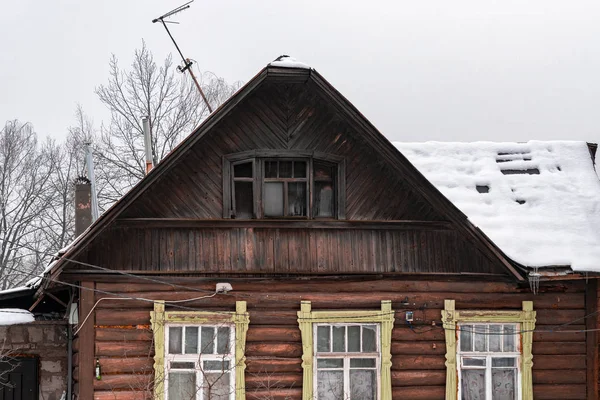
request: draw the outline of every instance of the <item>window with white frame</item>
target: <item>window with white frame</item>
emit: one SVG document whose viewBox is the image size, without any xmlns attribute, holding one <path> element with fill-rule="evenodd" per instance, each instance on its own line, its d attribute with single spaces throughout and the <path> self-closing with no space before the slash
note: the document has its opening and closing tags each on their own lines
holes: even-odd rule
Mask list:
<svg viewBox="0 0 600 400">
<path fill-rule="evenodd" d="M 166 326 L 165 371 L 165 400 L 235 400 L 235 336 L 233 324 L 217 325 L 195 325 L 171 324 Z"/>
<path fill-rule="evenodd" d="M 463 400 L 521 400 L 520 385 L 520 359 L 521 355 L 519 339 L 520 324 L 512 323 L 501 323 L 469 324 L 459 323 L 459 330 L 457 352 L 457 363 L 459 383 L 459 398 Z"/>
<path fill-rule="evenodd" d="M 378 400 L 381 357 L 379 339 L 379 324 L 314 324 L 315 361 L 314 366 L 315 382 L 314 391 L 317 395 L 317 400 Z"/>
</svg>

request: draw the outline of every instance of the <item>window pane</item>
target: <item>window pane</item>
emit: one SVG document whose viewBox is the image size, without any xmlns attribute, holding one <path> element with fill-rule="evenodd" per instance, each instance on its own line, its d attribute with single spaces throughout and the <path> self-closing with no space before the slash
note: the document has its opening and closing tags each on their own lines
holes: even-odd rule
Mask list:
<svg viewBox="0 0 600 400">
<path fill-rule="evenodd" d="M 515 340 L 515 332 L 518 328 L 514 325 L 504 325 L 504 333 L 503 337 L 504 341 L 504 346 L 503 351 L 506 352 L 512 352 L 516 351 Z"/>
<path fill-rule="evenodd" d="M 303 182 L 289 182 L 288 185 L 288 216 L 306 216 L 306 208 L 307 210 L 306 201 L 306 187 L 307 183 Z"/>
<path fill-rule="evenodd" d="M 334 188 L 332 182 L 314 182 L 314 217 L 320 217 L 325 218 L 334 216 Z"/>
<path fill-rule="evenodd" d="M 376 399 L 376 380 L 375 375 L 376 371 L 372 370 L 351 370 L 349 378 L 350 388 L 350 400 L 372 400 Z"/>
<path fill-rule="evenodd" d="M 283 182 L 265 182 L 264 185 L 265 198 L 263 199 L 264 207 L 264 212 L 265 216 L 283 216 L 284 203 L 283 196 Z"/>
<path fill-rule="evenodd" d="M 319 358 L 321 359 L 317 359 L 317 367 L 320 368 L 343 368 L 343 359 Z"/>
<path fill-rule="evenodd" d="M 196 376 L 195 372 L 178 372 L 176 373 L 169 373 L 168 378 L 168 400 L 196 400 Z"/>
<path fill-rule="evenodd" d="M 492 367 L 515 367 L 516 365 L 516 359 L 513 357 L 505 357 L 501 358 L 493 358 L 492 361 Z"/>
<path fill-rule="evenodd" d="M 234 165 L 234 177 L 246 177 L 251 178 L 253 175 L 253 171 L 252 162 L 248 162 L 246 163 L 238 164 Z"/>
<path fill-rule="evenodd" d="M 334 174 L 334 169 L 332 165 L 327 163 L 322 162 L 314 161 L 313 166 L 314 172 L 314 176 L 315 180 L 333 180 Z"/>
<path fill-rule="evenodd" d="M 303 162 L 294 162 L 294 177 L 299 178 L 305 178 L 307 174 L 306 173 L 306 162 L 302 161 Z"/>
<path fill-rule="evenodd" d="M 182 327 L 169 327 L 169 354 L 182 354 Z"/>
<path fill-rule="evenodd" d="M 198 327 L 185 327 L 185 354 L 193 354 L 198 353 Z"/>
<path fill-rule="evenodd" d="M 516 369 L 492 369 L 492 380 L 493 400 L 516 400 L 516 392 L 515 388 L 516 384 Z"/>
<path fill-rule="evenodd" d="M 479 366 L 484 367 L 486 364 L 486 359 L 484 358 L 464 358 L 463 357 L 462 362 L 464 366 Z"/>
<path fill-rule="evenodd" d="M 343 371 L 318 371 L 317 376 L 317 392 L 319 400 L 338 400 L 343 399 Z"/>
<path fill-rule="evenodd" d="M 345 339 L 345 326 L 334 326 L 333 329 L 333 352 L 345 352 L 346 350 Z"/>
<path fill-rule="evenodd" d="M 235 209 L 236 213 L 235 217 L 242 219 L 248 219 L 253 218 L 253 205 L 254 201 L 253 196 L 253 182 L 234 182 L 235 200 Z"/>
<path fill-rule="evenodd" d="M 265 164 L 265 177 L 268 178 L 277 178 L 277 161 L 266 161 Z"/>
<path fill-rule="evenodd" d="M 484 325 L 474 325 L 474 351 L 486 351 L 486 326 Z"/>
<path fill-rule="evenodd" d="M 330 332 L 331 326 L 317 326 L 317 352 L 331 352 L 330 339 Z"/>
<path fill-rule="evenodd" d="M 350 359 L 350 368 L 375 368 L 376 364 L 376 360 L 372 358 L 352 358 L 354 359 Z"/>
<path fill-rule="evenodd" d="M 228 371 L 229 369 L 229 361 L 227 360 L 205 360 L 203 363 L 203 367 L 204 371 Z"/>
<path fill-rule="evenodd" d="M 292 161 L 279 161 L 279 177 L 282 178 L 291 178 L 292 176 Z"/>
<path fill-rule="evenodd" d="M 214 327 L 202 327 L 201 332 L 201 354 L 213 354 L 214 352 L 215 335 L 215 331 Z"/>
<path fill-rule="evenodd" d="M 230 372 L 224 373 L 208 373 L 204 374 L 205 380 L 202 386 L 203 399 L 212 400 L 228 400 L 232 391 L 230 385 Z"/>
<path fill-rule="evenodd" d="M 502 330 L 502 325 L 491 325 L 488 327 L 489 331 L 488 339 L 489 343 L 489 352 L 501 352 Z"/>
<path fill-rule="evenodd" d="M 229 352 L 230 336 L 230 328 L 228 327 L 220 327 L 218 328 L 217 341 L 217 353 L 220 354 L 228 354 Z"/>
<path fill-rule="evenodd" d="M 195 369 L 195 363 L 193 362 L 172 362 L 169 364 L 171 369 Z"/>
<path fill-rule="evenodd" d="M 361 327 L 359 326 L 348 326 L 348 352 L 360 352 L 360 335 Z"/>
<path fill-rule="evenodd" d="M 460 325 L 460 350 L 464 352 L 469 351 L 473 351 L 472 339 L 473 331 L 473 326 L 471 325 Z"/>
<path fill-rule="evenodd" d="M 461 400 L 485 400 L 485 370 L 462 370 L 461 383 Z"/>
<path fill-rule="evenodd" d="M 362 337 L 362 352 L 376 352 L 376 326 L 372 325 L 367 326 L 363 326 Z"/>
</svg>

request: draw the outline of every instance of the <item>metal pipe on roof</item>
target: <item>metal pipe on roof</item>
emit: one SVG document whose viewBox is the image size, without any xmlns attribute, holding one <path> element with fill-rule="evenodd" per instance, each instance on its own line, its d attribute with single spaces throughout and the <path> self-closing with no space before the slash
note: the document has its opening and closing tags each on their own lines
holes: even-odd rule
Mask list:
<svg viewBox="0 0 600 400">
<path fill-rule="evenodd" d="M 142 117 L 142 121 L 144 136 L 145 151 L 146 159 L 146 176 L 153 167 L 152 154 L 152 147 L 150 127 L 150 118 L 151 117 L 147 116 Z"/>
</svg>

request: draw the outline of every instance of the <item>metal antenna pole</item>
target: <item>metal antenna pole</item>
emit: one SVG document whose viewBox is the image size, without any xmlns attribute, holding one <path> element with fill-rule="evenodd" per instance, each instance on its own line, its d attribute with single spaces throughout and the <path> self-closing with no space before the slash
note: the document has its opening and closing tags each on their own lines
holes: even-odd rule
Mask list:
<svg viewBox="0 0 600 400">
<path fill-rule="evenodd" d="M 191 67 L 193 63 L 189 58 L 185 58 L 183 54 L 168 28 L 164 19 L 175 14 L 184 10 L 190 7 L 189 4 L 193 2 L 193 0 L 151 21 L 154 23 L 160 21 L 164 27 L 176 48 L 182 59 L 184 66 L 182 67 L 178 67 L 178 70 L 183 74 L 187 69 L 190 75 L 207 107 L 210 113 L 212 113 L 212 108 L 207 99 L 200 85 L 195 76 Z"/>
</svg>

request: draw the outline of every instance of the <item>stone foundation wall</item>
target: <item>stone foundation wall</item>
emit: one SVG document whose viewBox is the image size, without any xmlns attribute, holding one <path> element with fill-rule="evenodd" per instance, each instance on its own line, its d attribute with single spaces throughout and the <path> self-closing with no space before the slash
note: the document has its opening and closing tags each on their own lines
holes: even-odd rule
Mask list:
<svg viewBox="0 0 600 400">
<path fill-rule="evenodd" d="M 36 321 L 31 323 L 8 326 L 0 326 L 0 345 L 5 351 L 9 351 L 14 356 L 21 355 L 25 356 L 32 355 L 39 357 L 39 386 L 40 400 L 60 400 L 67 387 L 67 324 L 63 321 Z"/>
</svg>

